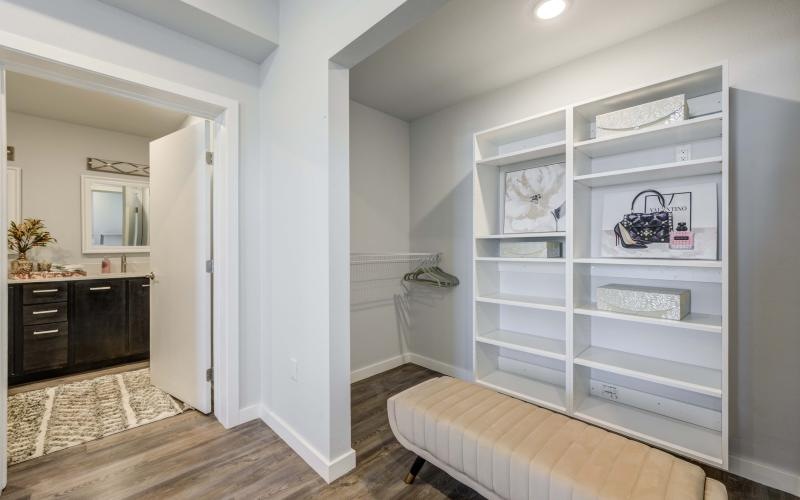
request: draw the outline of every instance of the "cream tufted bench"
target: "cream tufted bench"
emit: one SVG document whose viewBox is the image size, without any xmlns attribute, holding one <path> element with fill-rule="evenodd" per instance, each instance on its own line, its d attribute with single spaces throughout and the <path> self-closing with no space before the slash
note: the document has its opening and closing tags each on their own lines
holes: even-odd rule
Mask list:
<svg viewBox="0 0 800 500">
<path fill-rule="evenodd" d="M 721 483 L 706 477 L 701 468 L 661 451 L 571 418 L 515 399 L 477 385 L 448 377 L 430 379 L 387 400 L 390 426 L 399 442 L 418 456 L 406 480 L 410 484 L 426 460 L 487 498 L 531 499 L 542 500 L 611 498 L 688 500 L 693 499 L 727 499 L 726 489 Z"/>
</svg>

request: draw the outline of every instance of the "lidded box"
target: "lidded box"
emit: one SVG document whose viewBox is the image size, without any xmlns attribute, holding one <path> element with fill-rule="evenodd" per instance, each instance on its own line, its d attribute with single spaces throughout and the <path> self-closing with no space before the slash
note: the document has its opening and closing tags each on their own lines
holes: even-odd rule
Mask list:
<svg viewBox="0 0 800 500">
<path fill-rule="evenodd" d="M 596 138 L 609 137 L 649 127 L 683 121 L 686 117 L 686 105 L 685 96 L 683 94 L 607 113 L 596 116 Z"/>
<path fill-rule="evenodd" d="M 562 257 L 562 243 L 559 241 L 501 241 L 499 244 L 499 257 L 514 258 L 558 258 Z"/>
<path fill-rule="evenodd" d="M 664 319 L 679 320 L 689 314 L 691 305 L 690 299 L 691 291 L 687 289 L 682 289 L 655 287 L 612 284 L 597 287 L 596 294 L 597 309 L 602 310 Z"/>
</svg>

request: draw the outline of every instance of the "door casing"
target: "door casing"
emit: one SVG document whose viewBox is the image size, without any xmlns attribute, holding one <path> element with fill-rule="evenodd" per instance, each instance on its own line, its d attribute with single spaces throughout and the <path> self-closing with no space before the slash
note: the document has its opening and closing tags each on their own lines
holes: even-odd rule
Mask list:
<svg viewBox="0 0 800 500">
<path fill-rule="evenodd" d="M 213 226 L 212 235 L 214 263 L 212 318 L 213 366 L 213 394 L 214 416 L 227 428 L 243 423 L 246 417 L 239 407 L 239 236 L 238 197 L 239 139 L 239 102 L 230 98 L 34 40 L 0 31 L 0 78 L 8 70 L 80 87 L 135 99 L 153 105 L 179 111 L 213 121 L 214 130 L 214 180 L 212 194 L 213 220 L 233 221 L 229 224 Z M 7 251 L 3 244 L 0 253 L 0 488 L 7 484 L 6 452 L 8 368 L 7 293 Z M 0 144 L 2 151 L 0 162 L 0 194 L 6 191 L 6 112 L 4 103 L 0 103 Z M 0 213 L 5 221 L 5 204 L 1 204 Z"/>
</svg>

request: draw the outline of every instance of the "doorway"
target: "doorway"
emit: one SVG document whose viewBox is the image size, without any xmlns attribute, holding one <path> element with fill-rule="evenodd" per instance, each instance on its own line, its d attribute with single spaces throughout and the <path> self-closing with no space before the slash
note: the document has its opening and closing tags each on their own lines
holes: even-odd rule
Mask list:
<svg viewBox="0 0 800 500">
<path fill-rule="evenodd" d="M 0 49 L 0 62 L 9 71 L 70 84 L 83 89 L 102 90 L 116 96 L 123 95 L 140 103 L 154 104 L 174 111 L 189 112 L 201 118 L 202 125 L 195 128 L 194 136 L 215 137 L 215 158 L 201 154 L 203 162 L 214 161 L 217 184 L 207 186 L 209 198 L 205 208 L 209 217 L 222 215 L 222 219 L 235 221 L 236 144 L 238 135 L 236 102 L 179 87 L 180 94 L 165 90 L 165 82 L 150 82 L 148 86 L 141 82 L 151 80 L 145 75 L 138 75 L 140 82 L 112 79 L 108 75 L 114 71 L 98 72 L 96 65 L 93 72 L 77 71 L 50 60 L 8 53 Z M 205 350 L 207 362 L 197 363 L 190 368 L 205 381 L 216 384 L 214 395 L 214 415 L 227 427 L 238 424 L 238 380 L 232 379 L 229 374 L 236 369 L 236 329 L 237 325 L 236 308 L 238 278 L 233 270 L 238 268 L 234 250 L 238 242 L 235 222 L 226 228 L 224 232 L 207 230 L 208 258 L 203 260 L 203 271 L 209 282 L 206 306 L 203 311 L 207 318 L 209 337 Z M 3 102 L 0 106 L 0 136 L 4 151 L 6 144 L 6 110 Z M 3 309 L 1 341 L 4 349 L 8 344 L 8 318 Z M 155 274 L 153 281 L 140 286 L 156 287 L 166 279 L 170 271 Z M 2 363 L 2 400 L 5 405 L 8 367 Z M 2 302 L 7 302 L 7 267 L 3 267 L 0 279 L 6 280 L 2 285 Z M 212 313 L 215 325 L 213 330 L 215 346 L 213 364 L 217 370 L 211 371 L 211 321 Z M 7 155 L 0 162 L 3 192 L 6 188 Z M 212 304 L 210 299 L 212 286 L 218 295 L 226 298 Z M 2 409 L 2 436 L 6 435 L 6 408 Z M 107 241 L 118 243 L 123 236 L 111 235 Z M 207 411 L 211 411 L 212 400 L 209 388 Z M 1 89 L 4 95 L 8 88 L 4 79 Z M 195 283 L 185 283 L 190 290 L 196 290 Z M 201 101 L 191 97 L 199 94 L 207 101 Z M 212 267 L 211 254 L 216 258 L 217 266 Z M 206 269 L 215 271 L 214 282 Z M 139 219 L 137 228 L 141 229 L 145 220 Z M 7 255 L 3 255 L 2 265 L 7 266 Z M 138 244 L 142 242 L 141 236 L 132 238 Z M 172 374 L 166 374 L 165 379 L 173 379 Z M 179 388 L 167 388 L 175 393 Z"/>
</svg>

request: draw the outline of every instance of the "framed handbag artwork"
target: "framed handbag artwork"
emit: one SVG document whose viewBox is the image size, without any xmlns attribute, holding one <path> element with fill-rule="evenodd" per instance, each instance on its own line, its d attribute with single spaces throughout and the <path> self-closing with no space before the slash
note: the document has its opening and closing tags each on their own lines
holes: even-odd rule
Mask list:
<svg viewBox="0 0 800 500">
<path fill-rule="evenodd" d="M 528 233 L 566 231 L 565 163 L 553 164 L 514 171 L 510 171 L 505 173 L 504 212 L 504 233 Z"/>
<path fill-rule="evenodd" d="M 603 198 L 601 256 L 610 257 L 696 259 L 717 260 L 718 254 L 717 202 L 717 186 L 714 182 L 662 189 L 649 188 L 609 193 Z"/>
</svg>

